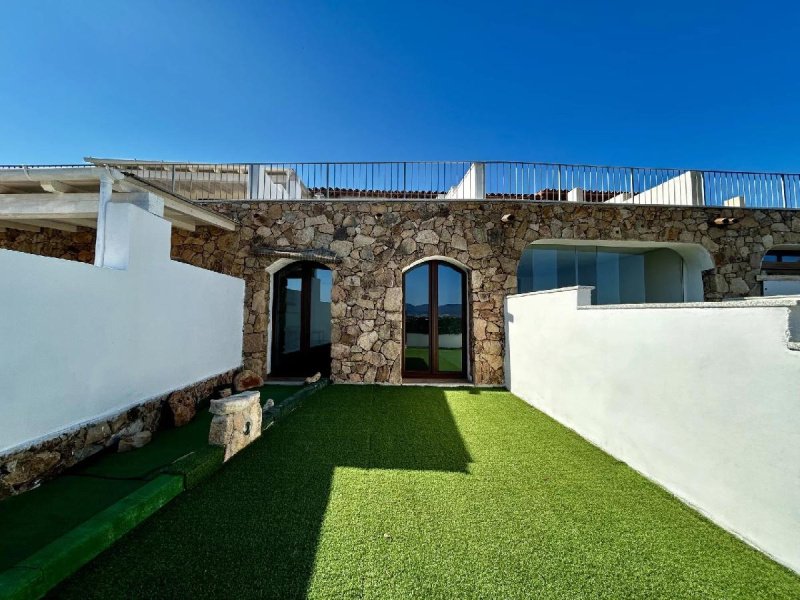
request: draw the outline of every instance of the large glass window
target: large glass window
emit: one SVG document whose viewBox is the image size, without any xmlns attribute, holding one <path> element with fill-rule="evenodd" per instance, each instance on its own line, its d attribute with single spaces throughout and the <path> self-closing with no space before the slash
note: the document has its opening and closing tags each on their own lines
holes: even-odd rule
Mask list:
<svg viewBox="0 0 800 600">
<path fill-rule="evenodd" d="M 466 274 L 450 264 L 434 260 L 417 266 L 404 273 L 404 321 L 405 333 L 404 356 L 404 372 L 405 376 L 460 377 L 466 376 L 466 309 Z"/>
<path fill-rule="evenodd" d="M 553 289 L 580 285 L 593 286 L 592 302 L 596 304 L 613 304 L 679 302 L 684 301 L 683 260 L 679 254 L 667 248 L 627 247 L 615 247 L 559 244 L 543 245 L 534 244 L 528 247 L 523 253 L 518 270 L 518 287 L 520 293 Z"/>
</svg>

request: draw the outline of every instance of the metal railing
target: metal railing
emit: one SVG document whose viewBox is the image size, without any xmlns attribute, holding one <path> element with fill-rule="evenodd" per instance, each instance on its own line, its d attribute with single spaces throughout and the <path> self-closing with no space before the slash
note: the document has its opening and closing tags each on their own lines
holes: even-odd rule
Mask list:
<svg viewBox="0 0 800 600">
<path fill-rule="evenodd" d="M 109 165 L 146 180 L 156 186 L 196 201 L 324 199 L 435 200 L 503 200 L 600 203 L 632 205 L 698 206 L 800 209 L 800 174 L 767 173 L 579 165 L 520 162 L 429 161 L 425 162 L 234 163 L 220 164 L 126 161 L 110 159 L 87 159 L 93 164 Z"/>
</svg>

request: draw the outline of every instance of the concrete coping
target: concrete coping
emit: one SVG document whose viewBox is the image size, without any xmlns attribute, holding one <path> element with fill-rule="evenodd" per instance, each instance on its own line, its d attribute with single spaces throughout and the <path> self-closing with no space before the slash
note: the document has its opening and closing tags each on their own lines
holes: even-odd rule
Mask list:
<svg viewBox="0 0 800 600">
<path fill-rule="evenodd" d="M 579 310 L 643 309 L 735 309 L 764 307 L 769 308 L 791 308 L 800 305 L 800 296 L 776 296 L 774 297 L 751 297 L 721 301 L 702 302 L 666 303 L 615 304 L 601 305 L 589 305 L 578 306 Z"/>
<path fill-rule="evenodd" d="M 749 308 L 759 307 L 790 308 L 800 305 L 800 296 L 745 297 L 719 301 L 697 302 L 618 304 L 611 304 L 597 305 L 581 304 L 579 299 L 577 308 L 581 310 L 672 309 L 698 309 Z M 573 286 L 569 287 L 522 293 L 507 296 L 507 298 L 525 297 L 538 295 L 576 292 L 585 291 L 590 292 L 594 286 Z"/>
<path fill-rule="evenodd" d="M 254 402 L 260 405 L 260 392 L 256 390 L 239 393 L 225 398 L 215 399 L 211 400 L 209 410 L 212 414 L 219 415 L 233 414 L 245 411 L 250 409 Z"/>
</svg>

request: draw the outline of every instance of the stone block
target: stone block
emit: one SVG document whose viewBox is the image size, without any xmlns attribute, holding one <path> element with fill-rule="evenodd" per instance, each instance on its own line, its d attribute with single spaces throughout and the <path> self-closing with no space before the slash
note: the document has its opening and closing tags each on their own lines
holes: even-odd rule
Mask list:
<svg viewBox="0 0 800 600">
<path fill-rule="evenodd" d="M 261 433 L 262 413 L 262 408 L 260 404 L 260 393 L 256 391 L 248 391 L 231 396 L 227 398 L 215 399 L 211 401 L 210 412 L 214 415 L 209 432 L 209 444 L 223 447 L 225 461 L 259 437 Z"/>
</svg>

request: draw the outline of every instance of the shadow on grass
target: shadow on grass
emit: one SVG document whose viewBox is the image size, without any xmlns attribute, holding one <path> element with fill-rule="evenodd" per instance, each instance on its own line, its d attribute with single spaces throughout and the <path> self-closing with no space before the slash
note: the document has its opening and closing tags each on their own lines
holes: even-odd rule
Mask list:
<svg viewBox="0 0 800 600">
<path fill-rule="evenodd" d="M 242 452 L 208 482 L 184 494 L 56 589 L 52 595 L 61 598 L 114 597 L 230 597 L 234 595 L 285 598 L 304 597 L 311 577 L 321 529 L 332 490 L 334 470 L 338 467 L 466 472 L 470 458 L 441 389 L 431 388 L 380 388 L 376 386 L 332 386 L 315 395 L 290 418 L 269 430 L 261 441 Z M 358 497 L 353 497 L 353 518 L 358 518 Z"/>
</svg>

